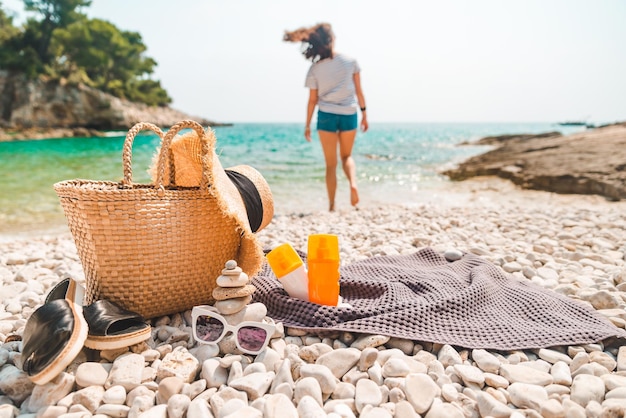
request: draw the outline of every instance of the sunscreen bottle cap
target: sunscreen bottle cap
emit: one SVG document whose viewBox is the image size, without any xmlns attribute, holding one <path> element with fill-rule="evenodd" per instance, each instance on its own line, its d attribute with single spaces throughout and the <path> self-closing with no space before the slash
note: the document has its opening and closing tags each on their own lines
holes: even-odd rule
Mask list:
<svg viewBox="0 0 626 418">
<path fill-rule="evenodd" d="M 292 272 L 303 265 L 303 261 L 294 249 L 289 243 L 285 243 L 278 246 L 269 252 L 266 256 L 268 262 L 274 273 L 279 279 L 284 276 Z"/>
<path fill-rule="evenodd" d="M 315 234 L 308 237 L 308 258 L 312 260 L 339 261 L 339 251 L 338 236 L 330 234 Z"/>
</svg>

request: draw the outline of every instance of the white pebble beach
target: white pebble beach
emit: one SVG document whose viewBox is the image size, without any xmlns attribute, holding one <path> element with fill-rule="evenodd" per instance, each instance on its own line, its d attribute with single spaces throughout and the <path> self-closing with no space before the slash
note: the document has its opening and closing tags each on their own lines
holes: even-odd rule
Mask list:
<svg viewBox="0 0 626 418">
<path fill-rule="evenodd" d="M 431 417 L 617 417 L 626 415 L 626 347 L 621 340 L 612 339 L 582 346 L 564 346 L 504 352 L 459 347 L 373 335 L 330 332 L 320 336 L 281 326 L 267 349 L 258 355 L 222 355 L 214 345 L 197 345 L 190 334 L 190 311 L 152 320 L 152 337 L 146 342 L 122 350 L 102 351 L 84 350 L 64 372 L 46 385 L 34 385 L 22 369 L 20 336 L 30 315 L 42 304 L 49 289 L 67 275 L 84 282 L 84 274 L 70 233 L 27 237 L 0 237 L 0 418 L 97 417 L 161 418 L 240 417 Z M 442 253 L 451 250 L 473 253 L 495 264 L 515 278 L 531 282 L 591 306 L 619 328 L 626 328 L 626 202 L 610 202 L 599 196 L 561 195 L 545 192 L 522 190 L 503 180 L 484 178 L 449 184 L 422 201 L 399 205 L 373 206 L 364 201 L 359 210 L 343 207 L 331 213 L 283 214 L 278 207 L 272 223 L 257 235 L 265 249 L 287 242 L 304 252 L 309 234 L 328 233 L 339 235 L 342 265 L 381 255 L 408 254 L 428 246 Z"/>
</svg>

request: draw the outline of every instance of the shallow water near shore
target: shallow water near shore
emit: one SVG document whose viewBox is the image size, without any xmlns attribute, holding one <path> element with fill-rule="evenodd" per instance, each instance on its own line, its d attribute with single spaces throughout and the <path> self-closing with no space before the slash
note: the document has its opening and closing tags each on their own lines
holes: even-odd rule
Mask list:
<svg viewBox="0 0 626 418">
<path fill-rule="evenodd" d="M 464 141 L 473 141 L 485 136 L 521 133 L 539 133 L 558 130 L 565 134 L 579 130 L 546 123 L 422 124 L 387 123 L 372 125 L 367 133 L 359 133 L 353 154 L 357 165 L 362 206 L 387 203 L 409 203 L 436 198 L 437 191 L 451 183 L 438 172 L 445 167 L 490 149 L 484 146 L 456 146 Z M 65 219 L 53 187 L 54 182 L 76 178 L 119 181 L 122 176 L 121 152 L 125 133 L 115 132 L 104 138 L 70 138 L 0 143 L 0 234 L 17 234 L 66 231 Z M 242 124 L 229 127 L 216 127 L 217 151 L 224 167 L 245 164 L 253 166 L 263 174 L 272 189 L 277 213 L 309 213 L 327 208 L 322 150 L 317 139 L 310 143 L 304 141 L 301 124 Z M 150 133 L 135 138 L 133 152 L 133 181 L 140 183 L 150 183 L 147 171 L 159 139 Z M 338 167 L 337 208 L 349 207 L 348 187 L 342 172 Z"/>
</svg>

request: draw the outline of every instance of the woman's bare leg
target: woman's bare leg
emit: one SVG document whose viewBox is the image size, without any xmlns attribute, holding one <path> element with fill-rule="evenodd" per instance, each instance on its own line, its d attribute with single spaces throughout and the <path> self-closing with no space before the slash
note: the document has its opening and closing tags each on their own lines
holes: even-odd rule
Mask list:
<svg viewBox="0 0 626 418">
<path fill-rule="evenodd" d="M 318 131 L 325 159 L 326 167 L 326 183 L 329 202 L 329 210 L 333 212 L 335 205 L 335 197 L 337 185 L 336 169 L 337 165 L 337 147 L 340 138 L 339 133 L 319 130 Z"/>
<path fill-rule="evenodd" d="M 344 131 L 339 133 L 339 142 L 340 154 L 343 170 L 349 182 L 351 202 L 352 206 L 356 206 L 359 201 L 356 172 L 356 166 L 352 155 L 352 151 L 356 136 L 357 130 L 352 130 L 350 131 Z"/>
</svg>

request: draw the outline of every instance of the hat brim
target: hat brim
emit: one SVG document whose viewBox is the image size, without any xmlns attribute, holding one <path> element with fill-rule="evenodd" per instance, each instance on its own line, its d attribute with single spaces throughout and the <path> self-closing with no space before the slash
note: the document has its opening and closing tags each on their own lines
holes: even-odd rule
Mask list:
<svg viewBox="0 0 626 418">
<path fill-rule="evenodd" d="M 227 170 L 233 171 L 241 174 L 250 180 L 255 186 L 261 199 L 262 205 L 263 215 L 261 224 L 256 231 L 258 231 L 266 227 L 272 220 L 274 212 L 274 205 L 272 193 L 268 183 L 259 171 L 248 165 L 239 165 L 232 167 L 228 167 Z"/>
</svg>

